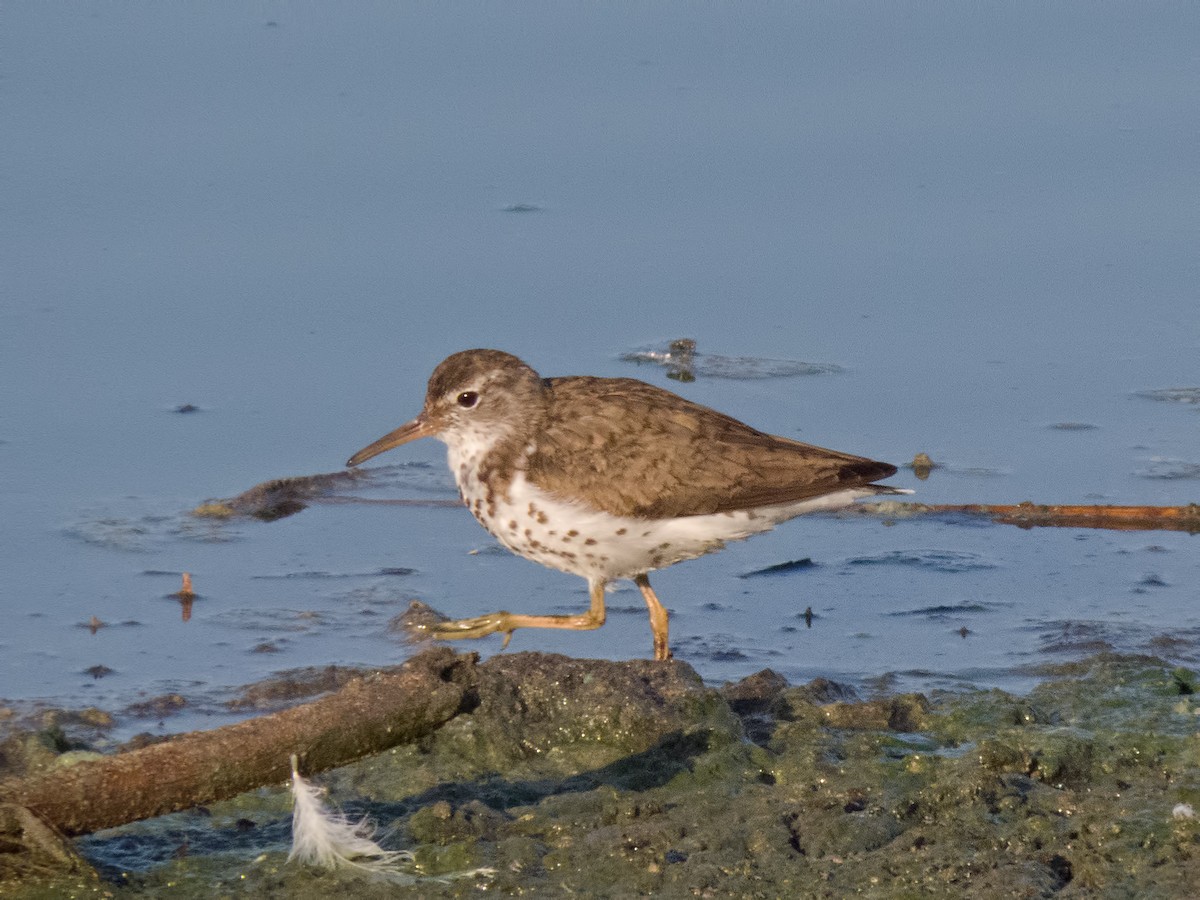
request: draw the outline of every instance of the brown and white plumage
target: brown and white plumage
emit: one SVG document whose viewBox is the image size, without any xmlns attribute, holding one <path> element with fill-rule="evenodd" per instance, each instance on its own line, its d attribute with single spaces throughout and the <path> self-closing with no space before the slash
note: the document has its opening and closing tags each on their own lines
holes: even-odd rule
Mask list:
<svg viewBox="0 0 1200 900">
<path fill-rule="evenodd" d="M 421 415 L 358 452 L 347 464 L 356 465 L 395 446 L 430 435 L 448 444 L 448 460 L 464 502 L 484 527 L 515 553 L 589 580 L 592 608 L 580 616 L 524 616 L 503 612 L 437 624 L 430 630 L 437 637 L 474 637 L 526 627 L 595 628 L 604 622 L 603 588 L 612 579 L 633 578 L 649 606 L 657 659 L 668 658 L 666 613 L 648 583 L 647 572 L 713 551 L 806 512 L 846 505 L 861 497 L 895 490 L 872 483 L 896 473 L 892 465 L 762 433 L 728 416 L 641 381 L 622 378 L 568 377 L 544 379 L 515 356 L 495 350 L 468 350 L 450 356 L 437 367 L 430 379 Z"/>
</svg>

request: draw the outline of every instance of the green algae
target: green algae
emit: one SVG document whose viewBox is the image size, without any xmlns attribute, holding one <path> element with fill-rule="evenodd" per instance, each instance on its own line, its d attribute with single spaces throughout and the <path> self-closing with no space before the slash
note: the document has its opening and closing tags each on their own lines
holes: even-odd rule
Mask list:
<svg viewBox="0 0 1200 900">
<path fill-rule="evenodd" d="M 325 873 L 284 865 L 285 847 L 253 841 L 238 854 L 191 855 L 105 885 L 113 894 L 198 896 L 467 896 L 480 890 L 525 896 L 802 897 L 1189 897 L 1200 880 L 1200 822 L 1179 804 L 1200 805 L 1200 705 L 1193 671 L 1171 669 L 1150 658 L 1103 655 L 1056 669 L 1025 698 L 993 690 L 855 701 L 848 689 L 827 682 L 788 688 L 778 677 L 759 676 L 720 692 L 703 686 L 687 666 L 569 660 L 536 654 L 512 654 L 480 666 L 480 704 L 417 745 L 402 747 L 322 777 L 333 797 L 352 800 L 385 828 L 384 844 L 414 852 L 407 885 L 351 873 Z M 213 808 L 216 822 L 260 806 L 264 834 L 284 820 L 278 792 Z M 92 859 L 103 837 L 83 849 Z"/>
</svg>

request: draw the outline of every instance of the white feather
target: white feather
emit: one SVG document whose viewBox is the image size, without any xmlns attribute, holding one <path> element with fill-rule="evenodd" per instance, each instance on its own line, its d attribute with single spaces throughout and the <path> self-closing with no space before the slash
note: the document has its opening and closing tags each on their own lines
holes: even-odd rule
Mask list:
<svg viewBox="0 0 1200 900">
<path fill-rule="evenodd" d="M 293 841 L 288 860 L 330 869 L 348 866 L 397 875 L 390 867 L 399 862 L 410 862 L 413 856 L 405 851 L 386 851 L 372 839 L 374 829 L 367 820 L 352 821 L 342 813 L 327 808 L 320 797 L 322 790 L 304 779 L 299 773 L 297 756 L 292 755 Z"/>
<path fill-rule="evenodd" d="M 342 813 L 329 809 L 321 799 L 322 789 L 306 781 L 298 772 L 298 758 L 294 753 L 291 757 L 293 803 L 293 844 L 287 860 L 327 869 L 352 867 L 385 877 L 396 884 L 409 885 L 419 882 L 419 878 L 396 869 L 396 864 L 413 862 L 413 855 L 406 851 L 386 851 L 373 840 L 374 827 L 365 819 L 354 822 Z M 452 879 L 476 877 L 491 877 L 496 871 L 489 866 L 432 877 L 428 880 L 445 883 Z"/>
</svg>

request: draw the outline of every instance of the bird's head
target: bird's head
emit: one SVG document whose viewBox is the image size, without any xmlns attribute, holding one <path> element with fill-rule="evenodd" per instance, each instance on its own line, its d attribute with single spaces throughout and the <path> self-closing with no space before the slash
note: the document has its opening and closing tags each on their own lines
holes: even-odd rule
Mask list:
<svg viewBox="0 0 1200 900">
<path fill-rule="evenodd" d="M 543 403 L 545 385 L 533 369 L 513 355 L 497 350 L 475 349 L 453 354 L 438 365 L 429 380 L 424 406 L 418 416 L 355 453 L 347 462 L 347 466 L 356 466 L 388 450 L 424 437 L 436 437 L 452 447 L 469 443 L 486 447 L 536 426 Z"/>
</svg>

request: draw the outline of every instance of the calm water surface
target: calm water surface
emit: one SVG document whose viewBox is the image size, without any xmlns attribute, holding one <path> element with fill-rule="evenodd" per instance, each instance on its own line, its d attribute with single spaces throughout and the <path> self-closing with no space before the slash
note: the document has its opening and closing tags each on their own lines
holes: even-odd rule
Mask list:
<svg viewBox="0 0 1200 900">
<path fill-rule="evenodd" d="M 188 712 L 162 722 L 122 719 L 123 731 L 215 725 L 230 690 L 285 668 L 396 663 L 412 651 L 386 627 L 415 597 L 455 617 L 496 609 L 563 613 L 586 605 L 584 582 L 499 552 L 463 509 L 324 503 L 276 523 L 197 521 L 188 510 L 271 478 L 338 470 L 350 453 L 417 412 L 433 365 L 458 348 L 493 345 L 519 354 L 545 374 L 637 375 L 780 434 L 903 464 L 921 451 L 946 465 L 921 483 L 907 469 L 893 481 L 928 502 L 1183 504 L 1200 500 L 1200 197 L 1199 10 L 1187 4 L 1088 7 L 1030 4 L 521 5 L 48 4 L 5 6 L 3 283 L 0 304 L 0 699 L 114 708 L 174 690 L 189 699 Z M 961 521 L 798 520 L 726 552 L 658 573 L 653 582 L 672 614 L 675 652 L 715 683 L 769 666 L 796 680 L 821 675 L 862 685 L 1028 687 L 1031 667 L 1108 646 L 1198 661 L 1200 553 L 1188 534 L 1019 529 Z M 832 364 L 839 373 L 762 379 L 703 377 L 684 385 L 620 355 L 683 335 L 708 353 Z M 649 631 L 639 594 L 627 584 L 611 596 L 610 623 L 594 633 L 517 632 L 510 647 L 619 658 L 649 655 Z M 360 498 L 452 499 L 440 444 L 398 450 Z M 187 622 L 171 598 L 188 570 L 200 595 Z M 815 565 L 779 575 L 742 576 L 804 557 Z"/>
</svg>

